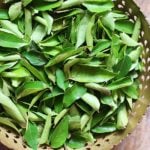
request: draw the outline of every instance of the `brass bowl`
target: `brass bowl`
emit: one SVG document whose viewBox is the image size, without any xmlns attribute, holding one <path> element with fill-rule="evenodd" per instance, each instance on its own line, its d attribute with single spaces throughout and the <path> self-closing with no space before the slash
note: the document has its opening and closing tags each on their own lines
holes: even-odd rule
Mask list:
<svg viewBox="0 0 150 150">
<path fill-rule="evenodd" d="M 129 121 L 128 125 L 126 129 L 122 131 L 115 132 L 111 134 L 103 135 L 98 137 L 95 143 L 91 144 L 90 143 L 83 149 L 92 150 L 108 150 L 112 149 L 115 145 L 119 144 L 122 140 L 134 130 L 138 123 L 142 118 L 147 109 L 150 104 L 150 75 L 150 27 L 144 16 L 138 7 L 133 0 L 115 0 L 115 5 L 117 9 L 122 10 L 127 13 L 130 19 L 134 21 L 136 20 L 137 16 L 141 19 L 142 24 L 142 28 L 140 36 L 141 44 L 142 42 L 144 46 L 144 50 L 142 54 L 142 61 L 144 65 L 144 69 L 140 76 L 140 95 L 139 100 L 134 103 L 133 109 L 129 113 Z M 22 137 L 18 135 L 9 129 L 5 127 L 0 126 L 0 142 L 5 145 L 5 146 L 14 150 L 30 150 L 30 149 L 23 141 Z M 45 150 L 51 150 L 51 148 L 46 146 L 40 148 L 38 149 Z M 61 150 L 64 150 L 64 148 L 61 148 Z"/>
</svg>

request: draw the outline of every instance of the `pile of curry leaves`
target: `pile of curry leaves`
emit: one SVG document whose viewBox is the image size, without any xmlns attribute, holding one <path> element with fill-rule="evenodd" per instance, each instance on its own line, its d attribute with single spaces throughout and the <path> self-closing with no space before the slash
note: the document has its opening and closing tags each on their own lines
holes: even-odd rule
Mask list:
<svg viewBox="0 0 150 150">
<path fill-rule="evenodd" d="M 126 128 L 128 121 L 128 110 L 132 108 L 133 102 L 138 99 L 139 88 L 138 77 L 142 69 L 142 65 L 140 55 L 143 49 L 142 45 L 139 42 L 139 36 L 141 25 L 139 17 L 134 21 L 130 19 L 124 12 L 119 11 L 114 8 L 114 2 L 111 0 L 24 0 L 3 0 L 4 7 L 0 9 L 0 124 L 11 127 L 24 137 L 24 139 L 30 147 L 36 150 L 39 145 L 46 144 L 53 148 L 58 148 L 64 146 L 74 149 L 84 147 L 85 143 L 95 141 L 94 135 L 114 132 L 114 131 Z"/>
</svg>

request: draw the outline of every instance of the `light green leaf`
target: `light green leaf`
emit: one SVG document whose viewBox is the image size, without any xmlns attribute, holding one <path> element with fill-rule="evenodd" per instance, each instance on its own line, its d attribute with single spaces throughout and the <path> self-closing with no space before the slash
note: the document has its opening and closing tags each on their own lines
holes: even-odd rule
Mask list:
<svg viewBox="0 0 150 150">
<path fill-rule="evenodd" d="M 0 124 L 5 125 L 13 129 L 19 133 L 19 131 L 15 124 L 14 125 L 13 120 L 10 119 L 5 117 L 0 117 Z"/>
<path fill-rule="evenodd" d="M 128 123 L 128 117 L 127 110 L 125 104 L 121 104 L 121 105 L 118 110 L 117 113 L 117 129 L 122 129 L 126 128 L 126 127 Z"/>
<path fill-rule="evenodd" d="M 16 91 L 16 95 L 18 100 L 19 99 L 23 97 L 27 96 L 31 94 L 33 94 L 46 89 L 49 88 L 48 85 L 47 85 L 41 81 L 31 81 L 29 82 L 24 83 L 21 87 L 19 87 Z"/>
<path fill-rule="evenodd" d="M 140 43 L 138 43 L 133 39 L 125 33 L 121 33 L 120 36 L 124 44 L 128 45 L 126 46 L 131 46 L 132 47 L 140 45 Z"/>
<path fill-rule="evenodd" d="M 98 67 L 82 66 L 77 65 L 73 67 L 71 71 L 70 79 L 75 81 L 84 83 L 88 82 L 86 83 L 93 82 L 98 83 L 102 82 L 106 82 L 110 80 L 115 77 L 115 74 L 109 71 Z"/>
<path fill-rule="evenodd" d="M 52 125 L 51 120 L 51 115 L 49 114 L 46 119 L 45 126 L 44 126 L 40 140 L 40 142 L 38 143 L 43 144 L 48 143 L 48 141 L 50 130 Z"/>
<path fill-rule="evenodd" d="M 10 31 L 20 38 L 23 38 L 24 36 L 19 30 L 18 26 L 15 24 L 7 20 L 0 20 L 0 25 L 1 23 L 2 28 L 6 29 Z"/>
<path fill-rule="evenodd" d="M 22 2 L 18 2 L 14 3 L 9 7 L 9 11 L 8 12 L 11 20 L 14 20 L 20 16 L 22 12 Z"/>
<path fill-rule="evenodd" d="M 104 2 L 105 3 L 98 2 L 100 3 L 91 1 L 89 2 L 84 2 L 83 5 L 84 6 L 91 12 L 98 13 L 107 12 L 105 11 L 110 11 L 114 6 L 113 2 L 112 1 Z"/>
<path fill-rule="evenodd" d="M 114 90 L 119 89 L 125 87 L 127 87 L 133 84 L 133 80 L 129 77 L 124 77 L 126 78 L 122 78 L 115 81 L 109 84 L 107 87 L 109 90 Z"/>
<path fill-rule="evenodd" d="M 28 45 L 28 43 L 22 39 L 18 37 L 11 33 L 1 30 L 0 31 L 0 45 L 1 47 L 12 48 L 17 48 L 18 49 L 27 45 Z"/>
<path fill-rule="evenodd" d="M 36 125 L 36 124 L 29 122 L 28 121 L 28 126 L 24 135 L 24 138 L 29 146 L 34 150 L 37 150 L 38 146 L 38 129 Z"/>
<path fill-rule="evenodd" d="M 89 93 L 85 93 L 81 98 L 82 100 L 90 106 L 96 111 L 99 111 L 100 107 L 100 103 L 99 99 L 95 96 Z"/>
<path fill-rule="evenodd" d="M 114 31 L 115 27 L 115 19 L 113 18 L 113 14 L 111 12 L 107 13 L 107 14 L 103 16 L 102 21 L 103 25 L 104 25 L 112 31 Z"/>
<path fill-rule="evenodd" d="M 59 88 L 62 88 L 60 89 L 65 90 L 68 86 L 68 82 L 66 80 L 68 79 L 65 78 L 65 74 L 64 73 L 61 69 L 57 69 L 56 72 L 56 82 Z"/>
<path fill-rule="evenodd" d="M 35 29 L 34 28 L 33 32 L 31 36 L 31 40 L 32 40 L 37 43 L 38 43 L 43 40 L 43 39 L 46 35 L 46 27 L 42 25 L 38 24 L 40 25 L 37 25 Z"/>
<path fill-rule="evenodd" d="M 0 89 L 0 103 L 3 107 L 7 114 L 13 118 L 15 120 L 20 122 L 18 123 L 25 123 L 25 121 L 22 115 L 19 110 L 10 98 L 4 95 L 1 91 Z"/>
<path fill-rule="evenodd" d="M 86 34 L 88 26 L 89 20 L 90 22 L 88 14 L 85 14 L 85 15 L 80 22 L 77 28 L 77 39 L 76 48 L 80 47 L 85 41 L 86 39 Z"/>
<path fill-rule="evenodd" d="M 127 33 L 128 34 L 132 34 L 133 33 L 134 25 L 131 21 L 125 20 L 119 20 L 115 22 L 115 29 L 121 32 Z"/>
<path fill-rule="evenodd" d="M 97 134 L 104 133 L 108 133 L 113 132 L 117 130 L 116 125 L 112 123 L 108 123 L 106 124 L 105 124 L 101 126 L 97 126 L 94 128 L 92 130 L 93 133 L 99 133 Z"/>
<path fill-rule="evenodd" d="M 132 39 L 136 41 L 138 41 L 141 29 L 141 22 L 140 18 L 137 18 L 137 19 L 135 23 L 134 29 L 132 35 Z"/>
</svg>

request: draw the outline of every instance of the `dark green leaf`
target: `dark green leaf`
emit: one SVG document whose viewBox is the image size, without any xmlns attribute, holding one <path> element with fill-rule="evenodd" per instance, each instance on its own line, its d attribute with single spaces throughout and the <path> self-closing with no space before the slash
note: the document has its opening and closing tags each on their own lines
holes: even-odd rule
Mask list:
<svg viewBox="0 0 150 150">
<path fill-rule="evenodd" d="M 128 34 L 132 34 L 133 33 L 134 25 L 131 21 L 125 20 L 119 20 L 115 22 L 115 29 L 119 31 L 124 32 Z"/>
<path fill-rule="evenodd" d="M 41 73 L 42 72 L 38 70 L 30 64 L 28 63 L 29 62 L 24 59 L 22 59 L 21 62 L 22 65 L 26 68 L 38 79 L 44 82 L 45 83 L 47 83 L 47 80 L 46 80 L 44 75 Z"/>
<path fill-rule="evenodd" d="M 50 139 L 51 147 L 54 148 L 58 148 L 62 146 L 65 142 L 68 136 L 69 120 L 67 115 L 66 117 L 64 117 L 61 121 L 56 127 L 53 132 L 51 136 L 51 141 Z"/>
<path fill-rule="evenodd" d="M 116 125 L 112 123 L 108 123 L 106 124 L 102 125 L 104 126 L 98 126 L 92 129 L 92 132 L 95 133 L 108 133 L 113 132 L 117 130 Z"/>
<path fill-rule="evenodd" d="M 0 9 L 0 19 L 5 19 L 3 20 L 8 19 L 9 19 L 8 12 L 6 9 Z"/>
<path fill-rule="evenodd" d="M 83 96 L 86 92 L 86 88 L 85 88 L 82 86 L 78 84 L 73 85 L 71 88 L 69 88 L 67 89 L 64 95 L 63 102 L 65 107 L 69 107 L 71 105 L 77 100 Z"/>
<path fill-rule="evenodd" d="M 118 74 L 117 78 L 121 78 L 127 75 L 130 70 L 132 63 L 130 57 L 126 55 L 127 56 L 123 56 L 125 57 L 116 65 L 118 66 L 115 66 L 115 71 L 119 73 Z"/>
<path fill-rule="evenodd" d="M 31 51 L 27 52 L 27 51 L 23 53 L 23 55 L 32 65 L 37 66 L 42 66 L 46 64 L 46 60 L 43 55 L 42 57 L 42 54 L 34 51 Z"/>
<path fill-rule="evenodd" d="M 78 137 L 71 137 L 71 138 L 67 143 L 68 146 L 73 149 L 78 149 L 83 148 L 86 142 L 84 138 L 80 137 L 76 136 Z"/>
<path fill-rule="evenodd" d="M 130 86 L 122 89 L 124 93 L 128 95 L 129 97 L 134 99 L 138 99 L 139 95 L 139 90 L 137 86 L 137 85 L 134 84 Z"/>
</svg>

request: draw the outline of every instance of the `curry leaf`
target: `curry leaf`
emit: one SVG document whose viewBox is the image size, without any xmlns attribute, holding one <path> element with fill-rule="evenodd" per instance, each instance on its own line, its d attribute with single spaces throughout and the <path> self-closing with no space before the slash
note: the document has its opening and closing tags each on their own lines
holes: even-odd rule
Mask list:
<svg viewBox="0 0 150 150">
<path fill-rule="evenodd" d="M 98 126 L 92 129 L 92 132 L 95 133 L 108 133 L 113 132 L 117 130 L 116 125 L 111 123 L 107 123 L 107 124 L 102 125 L 104 126 Z"/>
<path fill-rule="evenodd" d="M 100 102 L 97 97 L 91 94 L 87 93 L 85 93 L 81 98 L 82 100 L 90 106 L 96 111 L 99 111 L 100 107 Z"/>
<path fill-rule="evenodd" d="M 8 13 L 6 9 L 0 9 L 0 19 L 9 19 Z"/>
<path fill-rule="evenodd" d="M 121 104 L 121 105 L 118 110 L 117 115 L 117 128 L 120 129 L 124 129 L 127 125 L 128 121 L 128 117 L 127 110 L 125 104 Z"/>
<path fill-rule="evenodd" d="M 133 80 L 131 78 L 127 77 L 123 78 L 122 78 L 115 81 L 109 84 L 107 87 L 109 90 L 114 90 L 119 89 L 125 87 L 127 87 L 133 84 Z"/>
<path fill-rule="evenodd" d="M 65 107 L 69 107 L 71 105 L 77 100 L 83 96 L 86 92 L 86 88 L 85 88 L 79 84 L 76 84 L 70 88 L 67 89 L 65 93 L 63 98 L 63 102 Z"/>
<path fill-rule="evenodd" d="M 6 96 L 0 91 L 0 95 L 1 99 L 0 97 L 0 103 L 3 107 L 7 113 L 8 114 L 13 118 L 21 123 L 25 123 L 25 121 L 22 115 L 16 106 L 14 102 L 13 104 L 13 102 L 10 98 Z"/>
<path fill-rule="evenodd" d="M 120 36 L 124 44 L 126 44 L 128 46 L 134 46 L 132 47 L 136 46 L 140 45 L 140 44 L 136 42 L 136 41 L 126 34 L 125 33 L 121 33 Z"/>
<path fill-rule="evenodd" d="M 5 125 L 13 129 L 19 133 L 19 130 L 18 129 L 11 119 L 3 117 L 0 117 L 0 124 Z"/>
<path fill-rule="evenodd" d="M 37 66 L 44 66 L 42 65 L 46 64 L 46 58 L 43 58 L 45 57 L 41 55 L 43 54 L 34 51 L 30 51 L 28 52 L 24 52 L 23 55 L 32 65 Z M 39 55 L 39 57 L 36 56 Z"/>
<path fill-rule="evenodd" d="M 56 127 L 53 132 L 51 136 L 51 140 L 50 141 L 52 148 L 58 148 L 62 146 L 65 142 L 68 136 L 68 126 L 69 120 L 67 115 L 66 117 L 64 117 L 61 121 Z"/>
<path fill-rule="evenodd" d="M 97 67 L 81 66 L 77 65 L 79 66 L 74 66 L 72 69 L 71 73 L 70 78 L 71 79 L 75 81 L 84 83 L 87 82 L 87 83 L 90 82 L 100 83 L 101 82 L 106 82 L 110 80 L 115 77 L 115 74 L 107 70 Z"/>
<path fill-rule="evenodd" d="M 17 48 L 17 49 L 25 46 L 29 44 L 28 43 L 22 39 L 20 38 L 19 38 L 11 33 L 7 31 L 7 32 L 3 30 L 0 30 L 0 45 L 1 47 L 12 48 Z"/>
<path fill-rule="evenodd" d="M 14 20 L 19 17 L 22 12 L 22 2 L 17 2 L 13 4 L 12 4 L 9 9 L 9 12 L 8 12 L 11 20 Z"/>
<path fill-rule="evenodd" d="M 114 6 L 113 2 L 110 1 L 102 3 L 100 2 L 95 3 L 97 2 L 94 3 L 93 1 L 87 2 L 89 1 L 85 2 L 84 1 L 83 6 L 85 6 L 90 12 L 101 13 L 106 11 L 110 11 L 113 7 Z"/>
<path fill-rule="evenodd" d="M 32 148 L 34 149 L 32 150 L 37 150 L 38 146 L 38 129 L 36 125 L 36 124 L 30 122 L 29 121 L 28 126 L 24 135 L 24 139 L 26 140 L 28 145 Z"/>
<path fill-rule="evenodd" d="M 115 22 L 115 29 L 122 32 L 129 34 L 132 34 L 133 33 L 134 25 L 133 23 L 127 20 L 119 20 Z"/>
<path fill-rule="evenodd" d="M 64 74 L 62 70 L 58 69 L 56 71 L 56 82 L 59 88 L 62 88 L 60 89 L 65 90 L 68 86 L 68 82 L 67 82 Z"/>
<path fill-rule="evenodd" d="M 48 87 L 49 86 L 44 83 L 40 81 L 31 81 L 29 82 L 24 83 L 21 87 L 19 87 L 16 91 L 17 100 L 18 99 L 24 97 L 28 95 L 33 94 L 40 91 L 44 90 L 48 88 Z"/>
<path fill-rule="evenodd" d="M 87 29 L 89 21 L 89 17 L 88 14 L 85 14 L 85 15 L 80 22 L 77 28 L 77 39 L 76 48 L 80 47 L 84 42 L 85 42 Z"/>
</svg>

